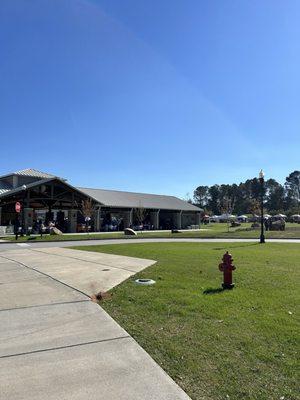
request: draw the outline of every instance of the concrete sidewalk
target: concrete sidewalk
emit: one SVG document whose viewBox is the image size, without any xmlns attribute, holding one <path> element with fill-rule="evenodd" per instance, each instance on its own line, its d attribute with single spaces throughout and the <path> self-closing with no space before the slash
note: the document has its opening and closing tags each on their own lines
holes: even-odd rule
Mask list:
<svg viewBox="0 0 300 400">
<path fill-rule="evenodd" d="M 8 260 L 17 262 L 31 270 L 38 271 L 41 275 L 55 279 L 62 283 L 78 290 L 89 296 L 102 291 L 106 291 L 119 284 L 126 279 L 145 268 L 156 263 L 152 260 L 140 259 L 101 253 L 96 253 L 53 247 L 55 248 L 35 249 L 25 248 L 22 250 L 13 250 L 1 252 L 0 256 L 4 257 Z"/>
<path fill-rule="evenodd" d="M 153 260 L 147 260 L 62 249 L 39 249 L 39 251 L 21 249 L 0 252 L 0 398 L 7 400 L 83 400 L 115 399 L 130 400 L 185 400 L 190 399 L 175 383 L 128 334 L 100 307 L 86 296 L 91 294 L 90 280 L 96 284 L 95 289 L 106 290 L 149 265 L 153 264 Z"/>
</svg>

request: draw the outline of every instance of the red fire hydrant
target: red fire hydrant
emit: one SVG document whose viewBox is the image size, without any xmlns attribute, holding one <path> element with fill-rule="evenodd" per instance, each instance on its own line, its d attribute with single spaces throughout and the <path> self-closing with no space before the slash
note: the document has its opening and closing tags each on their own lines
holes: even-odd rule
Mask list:
<svg viewBox="0 0 300 400">
<path fill-rule="evenodd" d="M 236 269 L 233 263 L 232 255 L 228 253 L 228 250 L 223 256 L 222 261 L 223 262 L 219 264 L 219 270 L 223 272 L 223 281 L 224 279 L 222 286 L 224 289 L 231 289 L 234 287 L 234 283 L 232 283 L 232 271 Z"/>
</svg>

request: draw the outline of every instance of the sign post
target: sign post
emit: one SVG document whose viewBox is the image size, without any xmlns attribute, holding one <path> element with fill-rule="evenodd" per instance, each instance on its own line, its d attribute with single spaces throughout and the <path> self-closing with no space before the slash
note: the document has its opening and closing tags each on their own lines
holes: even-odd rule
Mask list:
<svg viewBox="0 0 300 400">
<path fill-rule="evenodd" d="M 19 214 L 21 211 L 21 206 L 20 202 L 16 202 L 15 205 L 16 216 L 15 225 L 15 239 L 18 240 L 19 228 Z"/>
</svg>

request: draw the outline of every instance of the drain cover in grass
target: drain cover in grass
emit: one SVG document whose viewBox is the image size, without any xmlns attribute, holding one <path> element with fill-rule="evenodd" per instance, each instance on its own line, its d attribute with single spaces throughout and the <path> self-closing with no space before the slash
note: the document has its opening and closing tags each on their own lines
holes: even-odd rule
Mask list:
<svg viewBox="0 0 300 400">
<path fill-rule="evenodd" d="M 138 279 L 134 281 L 136 282 L 135 283 L 142 285 L 151 285 L 155 283 L 155 281 L 151 279 Z"/>
</svg>

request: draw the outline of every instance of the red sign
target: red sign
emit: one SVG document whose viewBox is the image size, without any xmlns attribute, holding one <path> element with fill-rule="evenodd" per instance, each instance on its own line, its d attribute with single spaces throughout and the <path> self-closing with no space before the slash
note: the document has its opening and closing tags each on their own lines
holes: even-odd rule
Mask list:
<svg viewBox="0 0 300 400">
<path fill-rule="evenodd" d="M 18 213 L 20 213 L 21 209 L 21 205 L 20 202 L 16 202 L 15 205 L 15 211 Z"/>
</svg>

